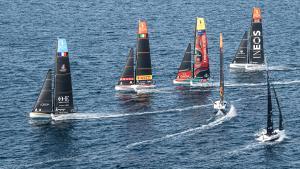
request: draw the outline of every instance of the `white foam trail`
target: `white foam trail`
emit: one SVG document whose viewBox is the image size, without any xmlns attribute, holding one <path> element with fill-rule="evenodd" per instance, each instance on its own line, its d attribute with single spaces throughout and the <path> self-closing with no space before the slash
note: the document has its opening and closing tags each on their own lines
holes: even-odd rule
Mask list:
<svg viewBox="0 0 300 169">
<path fill-rule="evenodd" d="M 227 154 L 234 155 L 238 155 L 245 152 L 246 151 L 248 151 L 256 148 L 260 146 L 262 146 L 258 143 L 250 143 L 252 144 L 247 144 L 247 145 L 241 148 L 231 151 L 227 152 Z"/>
<path fill-rule="evenodd" d="M 266 129 L 264 129 L 256 133 L 255 134 L 256 138 L 257 136 L 256 140 L 260 142 L 261 144 L 265 144 L 270 145 L 277 144 L 281 142 L 286 138 L 287 138 L 286 133 L 285 135 L 285 130 L 281 130 L 281 131 L 277 129 L 273 131 L 275 131 L 277 134 L 278 132 L 279 138 L 274 141 L 264 141 L 263 136 L 264 135 L 266 134 Z"/>
<path fill-rule="evenodd" d="M 216 120 L 205 125 L 201 125 L 200 127 L 192 128 L 188 129 L 178 133 L 170 134 L 164 136 L 159 138 L 148 140 L 146 140 L 130 144 L 125 147 L 129 148 L 134 147 L 140 145 L 146 144 L 150 144 L 164 140 L 169 138 L 173 138 L 187 134 L 194 134 L 201 131 L 210 129 L 223 123 L 226 121 L 227 121 L 236 116 L 237 114 L 235 107 L 232 105 L 229 112 L 226 115 L 216 119 Z"/>
<path fill-rule="evenodd" d="M 268 69 L 272 71 L 283 71 L 288 70 L 286 71 L 293 70 L 299 70 L 300 68 L 298 67 L 284 66 L 269 66 Z"/>
<path fill-rule="evenodd" d="M 237 87 L 250 86 L 248 87 L 257 86 L 264 86 L 267 84 L 265 83 L 225 83 L 225 86 L 228 87 Z M 285 85 L 296 84 L 300 83 L 300 80 L 294 80 L 292 81 L 281 81 L 271 82 L 271 84 L 278 85 Z"/>
<path fill-rule="evenodd" d="M 63 114 L 57 115 L 54 117 L 51 118 L 54 120 L 72 120 L 91 119 L 95 119 L 112 118 L 116 118 L 130 116 L 136 116 L 150 114 L 168 113 L 171 112 L 180 112 L 188 110 L 197 109 L 203 107 L 207 107 L 212 105 L 209 104 L 205 104 L 207 105 L 199 105 L 182 108 L 178 108 L 163 110 L 154 111 L 150 112 L 145 112 L 127 113 L 122 114 L 120 113 L 113 114 L 97 113 L 77 113 Z"/>
</svg>

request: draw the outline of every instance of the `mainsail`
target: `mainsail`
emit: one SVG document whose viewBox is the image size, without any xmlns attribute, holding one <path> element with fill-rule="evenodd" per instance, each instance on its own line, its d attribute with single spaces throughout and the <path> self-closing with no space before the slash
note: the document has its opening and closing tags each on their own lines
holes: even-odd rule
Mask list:
<svg viewBox="0 0 300 169">
<path fill-rule="evenodd" d="M 65 39 L 58 39 L 58 43 L 56 57 L 56 67 L 55 74 L 54 103 L 54 112 L 57 113 L 67 113 L 74 112 L 73 98 L 72 89 L 71 74 L 70 67 L 67 44 Z"/>
<path fill-rule="evenodd" d="M 45 79 L 41 90 L 38 98 L 34 107 L 33 108 L 32 112 L 39 112 L 50 113 L 54 110 L 52 110 L 53 106 L 52 99 L 52 80 L 51 69 L 48 70 L 48 71 Z"/>
<path fill-rule="evenodd" d="M 279 113 L 279 130 L 283 130 L 283 121 L 281 109 L 277 95 L 275 90 L 274 86 L 272 86 L 276 101 Z"/>
<path fill-rule="evenodd" d="M 205 24 L 204 18 L 197 18 L 196 21 L 195 31 L 195 35 L 194 54 L 194 72 L 193 76 L 194 78 L 207 79 L 210 77 L 209 63 L 208 52 L 208 46 L 206 33 Z"/>
<path fill-rule="evenodd" d="M 267 135 L 271 136 L 273 132 L 273 127 L 272 112 L 272 101 L 271 96 L 270 85 L 269 80 L 268 69 L 267 71 L 267 90 L 268 106 L 267 121 Z"/>
<path fill-rule="evenodd" d="M 133 50 L 131 47 L 130 49 L 127 60 L 125 67 L 121 76 L 119 80 L 118 85 L 133 85 L 135 80 L 134 79 L 134 55 Z"/>
<path fill-rule="evenodd" d="M 224 99 L 224 65 L 223 50 L 223 40 L 222 33 L 220 33 L 220 102 L 223 103 Z"/>
<path fill-rule="evenodd" d="M 264 58 L 263 41 L 262 22 L 261 12 L 260 8 L 254 7 L 252 13 L 252 19 L 250 31 L 250 44 L 249 59 L 249 63 L 256 64 L 263 64 L 264 62 Z"/>
<path fill-rule="evenodd" d="M 179 69 L 177 75 L 176 80 L 181 81 L 182 81 L 192 78 L 192 74 L 191 61 L 191 44 L 189 43 L 187 48 L 186 50 L 183 58 Z"/>
<path fill-rule="evenodd" d="M 140 19 L 139 23 L 138 30 L 137 44 L 136 55 L 137 64 L 136 62 L 136 84 L 151 84 L 153 83 L 152 78 L 152 68 L 151 63 L 150 50 L 148 34 L 147 25 L 146 21 L 141 21 Z"/>
<path fill-rule="evenodd" d="M 248 63 L 248 56 L 247 58 L 248 52 L 248 33 L 246 30 L 241 41 L 238 49 L 236 53 L 233 61 L 231 62 L 234 63 Z"/>
</svg>

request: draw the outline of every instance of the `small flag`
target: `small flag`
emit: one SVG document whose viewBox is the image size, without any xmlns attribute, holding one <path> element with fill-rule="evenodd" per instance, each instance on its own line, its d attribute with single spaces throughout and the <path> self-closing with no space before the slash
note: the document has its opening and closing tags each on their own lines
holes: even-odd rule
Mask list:
<svg viewBox="0 0 300 169">
<path fill-rule="evenodd" d="M 67 57 L 68 56 L 68 52 L 58 52 L 58 56 L 61 57 Z"/>
</svg>

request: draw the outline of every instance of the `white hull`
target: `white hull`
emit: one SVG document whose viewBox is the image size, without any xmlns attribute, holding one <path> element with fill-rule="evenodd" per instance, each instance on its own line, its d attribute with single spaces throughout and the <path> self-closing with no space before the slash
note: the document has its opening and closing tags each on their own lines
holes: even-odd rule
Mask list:
<svg viewBox="0 0 300 169">
<path fill-rule="evenodd" d="M 190 81 L 177 81 L 175 78 L 173 81 L 173 84 L 178 85 L 190 85 Z"/>
<path fill-rule="evenodd" d="M 227 102 L 225 101 L 222 102 L 224 103 L 220 103 L 220 100 L 216 101 L 214 103 L 214 108 L 215 110 L 225 112 L 225 111 L 227 107 Z"/>
<path fill-rule="evenodd" d="M 133 85 L 116 85 L 115 88 L 115 90 L 120 91 L 134 91 Z"/>
<path fill-rule="evenodd" d="M 51 114 L 49 113 L 35 112 L 30 112 L 29 115 L 30 118 L 37 118 L 35 119 L 40 118 L 46 118 L 50 119 L 51 118 Z"/>
<path fill-rule="evenodd" d="M 274 130 L 273 134 L 270 136 L 268 136 L 266 130 L 265 130 L 258 136 L 257 140 L 261 142 L 268 142 L 277 141 L 282 135 L 284 131 L 285 130 L 279 131 L 281 130 Z"/>
<path fill-rule="evenodd" d="M 264 64 L 239 64 L 231 63 L 229 67 L 232 69 L 242 69 L 250 71 L 262 71 L 266 70 L 266 65 Z"/>
<path fill-rule="evenodd" d="M 211 80 L 210 79 L 205 82 L 201 82 L 193 79 L 186 81 L 178 81 L 175 79 L 174 81 L 173 79 L 173 84 L 177 85 L 181 85 L 195 87 L 213 87 L 213 84 Z"/>
<path fill-rule="evenodd" d="M 151 84 L 152 85 L 117 85 L 115 86 L 115 90 L 120 91 L 135 91 L 143 89 L 150 89 L 155 88 L 155 85 Z"/>
<path fill-rule="evenodd" d="M 193 80 L 190 81 L 190 86 L 193 87 L 213 87 L 213 83 L 211 81 L 203 82 L 193 82 Z"/>
</svg>

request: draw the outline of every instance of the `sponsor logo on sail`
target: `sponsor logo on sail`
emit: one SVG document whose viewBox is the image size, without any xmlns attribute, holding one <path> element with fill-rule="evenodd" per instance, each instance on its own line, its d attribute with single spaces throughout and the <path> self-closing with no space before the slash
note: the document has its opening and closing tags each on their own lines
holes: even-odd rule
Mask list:
<svg viewBox="0 0 300 169">
<path fill-rule="evenodd" d="M 144 75 L 140 76 L 137 76 L 136 79 L 139 80 L 152 80 L 152 75 Z"/>
<path fill-rule="evenodd" d="M 261 31 L 257 30 L 255 31 L 253 31 L 253 56 L 255 56 L 260 57 L 261 51 Z"/>
<path fill-rule="evenodd" d="M 67 70 L 65 64 L 63 64 L 60 69 L 59 71 L 62 72 L 66 72 Z"/>
</svg>

